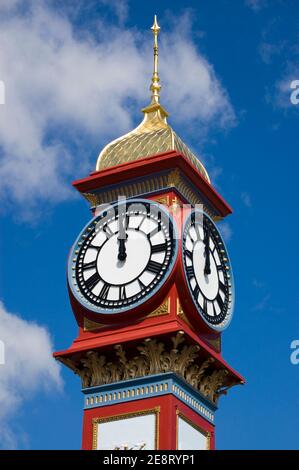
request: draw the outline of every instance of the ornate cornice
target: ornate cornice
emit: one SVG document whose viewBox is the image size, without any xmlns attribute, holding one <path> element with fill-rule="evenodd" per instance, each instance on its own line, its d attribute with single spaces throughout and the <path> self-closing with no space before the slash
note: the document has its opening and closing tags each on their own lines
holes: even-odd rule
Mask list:
<svg viewBox="0 0 299 470">
<path fill-rule="evenodd" d="M 148 338 L 141 344 L 136 346 L 134 351 L 128 349 L 128 345 L 115 345 L 113 354 L 109 357 L 97 351 L 88 351 L 75 367 L 74 372 L 80 376 L 83 388 L 103 385 L 150 375 L 173 372 L 182 378 L 205 397 L 216 404 L 219 398 L 230 386 L 234 385 L 228 377 L 229 372 L 223 368 L 219 369 L 215 367 L 215 360 L 211 357 L 203 360 L 199 354 L 200 347 L 196 344 L 185 344 L 184 332 L 178 332 L 171 340 L 171 345 Z"/>
<path fill-rule="evenodd" d="M 101 191 L 89 193 L 83 193 L 83 196 L 90 202 L 92 209 L 103 204 L 109 204 L 114 201 L 117 201 L 120 196 L 124 196 L 128 198 L 145 196 L 163 190 L 175 188 L 181 195 L 185 199 L 192 205 L 201 204 L 206 212 L 214 219 L 217 220 L 221 219 L 203 199 L 190 182 L 184 177 L 179 169 L 174 169 L 164 174 L 158 174 L 133 182 L 120 185 Z M 172 204 L 166 196 L 161 196 L 161 202 L 170 205 Z"/>
</svg>

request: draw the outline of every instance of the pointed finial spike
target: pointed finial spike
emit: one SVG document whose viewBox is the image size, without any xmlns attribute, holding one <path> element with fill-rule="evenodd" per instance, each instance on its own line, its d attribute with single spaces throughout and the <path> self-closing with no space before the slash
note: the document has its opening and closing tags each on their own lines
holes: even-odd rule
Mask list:
<svg viewBox="0 0 299 470">
<path fill-rule="evenodd" d="M 150 89 L 152 93 L 152 103 L 159 103 L 159 93 L 161 88 L 159 76 L 158 71 L 158 36 L 160 29 L 160 28 L 157 21 L 157 17 L 155 14 L 154 18 L 154 22 L 151 28 L 152 32 L 153 30 L 154 38 L 154 44 L 153 48 L 154 52 L 154 69 L 152 77 L 152 82 L 150 88 Z"/>
<path fill-rule="evenodd" d="M 154 15 L 154 22 L 152 28 L 151 26 L 151 30 L 155 33 L 156 32 L 158 34 L 160 30 L 160 28 L 157 21 L 157 17 L 158 16 Z"/>
</svg>

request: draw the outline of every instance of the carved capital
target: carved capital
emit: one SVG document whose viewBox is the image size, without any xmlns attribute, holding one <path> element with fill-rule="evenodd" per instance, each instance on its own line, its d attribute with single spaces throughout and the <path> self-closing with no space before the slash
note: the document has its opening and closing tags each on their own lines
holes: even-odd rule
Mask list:
<svg viewBox="0 0 299 470">
<path fill-rule="evenodd" d="M 212 357 L 203 359 L 200 353 L 200 347 L 196 344 L 185 344 L 184 332 L 179 332 L 171 338 L 171 344 L 149 338 L 144 340 L 142 344 L 136 346 L 133 351 L 126 345 L 115 345 L 113 354 L 108 357 L 96 351 L 89 351 L 81 358 L 79 363 L 73 368 L 75 373 L 80 376 L 83 387 L 97 386 L 150 375 L 170 372 L 174 372 L 211 401 L 216 404 L 219 397 L 226 392 L 229 387 L 233 385 L 228 379 L 229 372 L 225 368 L 215 369 L 215 361 Z"/>
</svg>

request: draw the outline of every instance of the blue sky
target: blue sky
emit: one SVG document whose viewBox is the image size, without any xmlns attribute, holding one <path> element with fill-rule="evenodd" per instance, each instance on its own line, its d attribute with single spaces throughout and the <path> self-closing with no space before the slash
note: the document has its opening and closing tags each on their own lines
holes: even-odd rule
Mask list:
<svg viewBox="0 0 299 470">
<path fill-rule="evenodd" d="M 60 370 L 50 358 L 51 348 L 62 349 L 68 346 L 76 335 L 76 325 L 69 306 L 66 285 L 66 261 L 69 248 L 90 216 L 87 204 L 71 189 L 71 181 L 94 170 L 98 153 L 106 143 L 139 123 L 141 106 L 148 105 L 152 39 L 149 28 L 156 13 L 161 27 L 161 100 L 171 115 L 169 121 L 180 136 L 203 159 L 217 189 L 233 207 L 234 213 L 222 226 L 233 264 L 236 287 L 236 307 L 233 322 L 223 336 L 223 357 L 247 379 L 246 386 L 233 389 L 221 399 L 217 419 L 217 448 L 222 449 L 298 449 L 299 367 L 290 363 L 290 342 L 299 339 L 297 245 L 297 203 L 299 107 L 290 104 L 290 82 L 299 78 L 299 12 L 296 0 L 240 0 L 139 2 L 135 1 L 42 1 L 2 0 L 0 8 L 0 39 L 1 43 L 0 78 L 5 83 L 6 101 L 0 108 L 0 254 L 0 336 L 6 344 L 6 364 L 0 366 L 0 448 L 75 449 L 81 445 L 82 400 L 78 378 L 66 369 Z"/>
</svg>

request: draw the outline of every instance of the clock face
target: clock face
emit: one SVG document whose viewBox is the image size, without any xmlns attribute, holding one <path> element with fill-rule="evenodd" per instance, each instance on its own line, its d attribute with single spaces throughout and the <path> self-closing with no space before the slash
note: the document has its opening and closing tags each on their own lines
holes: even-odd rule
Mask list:
<svg viewBox="0 0 299 470">
<path fill-rule="evenodd" d="M 99 313 L 119 313 L 133 308 L 146 300 L 155 293 L 168 277 L 173 266 L 177 252 L 177 238 L 174 234 L 174 227 L 168 213 L 157 203 L 139 199 L 114 204 L 94 218 L 84 229 L 78 238 L 72 250 L 69 263 L 69 284 L 75 297 L 90 310 Z"/>
<path fill-rule="evenodd" d="M 218 230 L 212 220 L 204 213 L 198 210 L 194 210 L 189 216 L 184 226 L 182 247 L 183 253 L 184 271 L 191 294 L 198 311 L 206 323 L 214 329 L 219 331 L 227 327 L 232 317 L 233 305 L 233 281 L 231 268 L 227 252 L 223 241 Z"/>
</svg>

